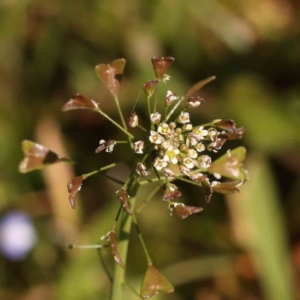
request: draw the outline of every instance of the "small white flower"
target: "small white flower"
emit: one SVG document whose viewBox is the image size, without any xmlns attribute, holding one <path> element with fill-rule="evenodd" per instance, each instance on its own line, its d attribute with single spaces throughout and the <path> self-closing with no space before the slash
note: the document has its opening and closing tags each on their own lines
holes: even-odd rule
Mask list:
<svg viewBox="0 0 300 300">
<path fill-rule="evenodd" d="M 169 106 L 175 101 L 179 99 L 179 97 L 175 94 L 170 91 L 167 91 L 167 94 L 165 98 L 165 102 L 167 106 Z"/>
<path fill-rule="evenodd" d="M 116 142 L 112 140 L 108 140 L 107 143 L 109 145 L 105 145 L 106 149 L 105 151 L 109 153 L 113 151 L 113 149 L 116 144 Z M 101 139 L 99 143 L 101 145 L 105 144 L 106 142 L 105 140 Z"/>
<path fill-rule="evenodd" d="M 161 135 L 156 132 L 152 130 L 150 132 L 151 136 L 149 138 L 150 141 L 155 144 L 161 144 L 164 140 L 164 139 Z"/>
<path fill-rule="evenodd" d="M 110 153 L 111 152 L 112 152 L 114 147 L 116 143 L 110 145 L 106 148 L 106 152 Z"/>
<path fill-rule="evenodd" d="M 171 129 L 170 129 L 168 124 L 164 123 L 160 124 L 158 128 L 158 132 L 163 135 L 166 135 L 170 133 L 171 131 Z"/>
<path fill-rule="evenodd" d="M 227 151 L 228 158 L 229 157 L 231 157 L 231 153 L 229 148 Z"/>
<path fill-rule="evenodd" d="M 188 148 L 190 147 L 190 142 L 191 142 L 189 137 L 187 137 L 185 141 L 185 145 L 187 149 Z"/>
<path fill-rule="evenodd" d="M 161 159 L 157 158 L 156 158 L 154 163 L 154 167 L 157 168 L 155 169 L 159 171 L 166 167 L 167 167 L 168 163 L 165 161 Z"/>
<path fill-rule="evenodd" d="M 129 121 L 129 126 L 132 128 L 136 128 L 134 127 L 138 126 L 138 121 L 139 121 L 138 117 L 135 112 L 134 112 L 130 118 Z"/>
<path fill-rule="evenodd" d="M 212 141 L 216 141 L 218 136 L 218 131 L 216 129 L 212 128 L 210 128 L 207 134 L 207 137 Z"/>
<path fill-rule="evenodd" d="M 172 148 L 174 147 L 170 146 L 165 153 L 165 155 L 163 159 L 167 162 L 171 161 L 173 164 L 177 164 L 178 162 L 177 156 L 180 152 L 179 149 L 174 149 Z"/>
<path fill-rule="evenodd" d="M 172 130 L 176 128 L 176 123 L 174 122 L 170 122 L 169 125 L 170 129 Z"/>
<path fill-rule="evenodd" d="M 178 118 L 178 122 L 182 124 L 185 124 L 190 122 L 190 120 L 189 113 L 187 112 L 181 112 L 180 116 Z"/>
<path fill-rule="evenodd" d="M 189 149 L 188 152 L 188 157 L 193 158 L 194 159 L 198 157 L 198 156 L 197 152 L 193 149 Z"/>
<path fill-rule="evenodd" d="M 169 79 L 170 81 L 171 76 L 170 76 L 166 74 L 165 73 L 162 80 L 165 84 Z"/>
<path fill-rule="evenodd" d="M 205 150 L 205 147 L 201 142 L 196 145 L 196 150 L 199 152 L 201 152 Z"/>
<path fill-rule="evenodd" d="M 175 177 L 175 175 L 173 171 L 167 168 L 165 168 L 162 170 L 163 174 L 167 177 Z"/>
<path fill-rule="evenodd" d="M 150 119 L 153 124 L 158 124 L 160 122 L 161 118 L 161 114 L 157 113 L 159 112 L 154 112 L 156 113 L 152 113 L 150 116 Z"/>
<path fill-rule="evenodd" d="M 192 97 L 187 100 L 186 105 L 190 108 L 195 108 L 199 106 L 200 106 L 202 100 L 203 101 L 205 100 L 203 99 L 198 96 L 196 97 Z"/>
<path fill-rule="evenodd" d="M 193 129 L 193 125 L 189 123 L 190 124 L 186 124 L 182 126 L 182 131 L 184 132 L 191 131 Z"/>
<path fill-rule="evenodd" d="M 203 155 L 199 157 L 198 158 L 199 168 L 201 169 L 205 169 L 209 167 L 211 164 L 211 157 L 207 155 Z"/>
<path fill-rule="evenodd" d="M 198 140 L 199 141 L 204 138 L 204 137 L 208 135 L 208 130 L 202 129 L 205 127 L 201 126 L 200 127 L 192 131 L 196 134 L 197 134 Z"/>
<path fill-rule="evenodd" d="M 189 102 L 188 106 L 189 104 L 189 107 L 194 108 L 198 107 L 201 103 L 200 101 L 197 101 L 193 102 Z"/>
<path fill-rule="evenodd" d="M 140 162 L 137 164 L 136 171 L 140 176 L 145 177 L 149 174 L 148 173 L 145 166 L 141 163 Z"/>
<path fill-rule="evenodd" d="M 188 176 L 189 178 L 190 174 L 190 170 L 186 167 L 181 165 L 180 168 L 181 173 L 184 175 Z"/>
<path fill-rule="evenodd" d="M 216 140 L 210 143 L 207 147 L 208 150 L 211 151 L 217 152 L 222 147 L 226 140 L 226 139 L 221 138 L 217 138 Z"/>
<path fill-rule="evenodd" d="M 207 150 L 210 151 L 217 152 L 217 142 L 215 141 L 213 142 L 211 142 L 211 143 L 207 145 Z"/>
<path fill-rule="evenodd" d="M 135 153 L 139 154 L 143 154 L 144 145 L 144 141 L 138 141 L 134 143 L 134 149 Z"/>
<path fill-rule="evenodd" d="M 188 157 L 187 157 L 183 159 L 183 163 L 187 168 L 192 169 L 194 167 L 194 163 L 192 159 Z"/>
<path fill-rule="evenodd" d="M 164 141 L 161 146 L 164 150 L 167 150 L 170 146 L 170 142 L 168 141 Z"/>
<path fill-rule="evenodd" d="M 197 144 L 197 139 L 194 138 L 196 137 L 190 136 L 189 139 L 191 145 L 194 146 Z"/>
<path fill-rule="evenodd" d="M 202 181 L 202 180 L 206 178 L 206 175 L 205 175 L 201 173 L 192 173 L 191 175 L 190 173 L 190 178 L 194 181 L 198 183 Z"/>
</svg>

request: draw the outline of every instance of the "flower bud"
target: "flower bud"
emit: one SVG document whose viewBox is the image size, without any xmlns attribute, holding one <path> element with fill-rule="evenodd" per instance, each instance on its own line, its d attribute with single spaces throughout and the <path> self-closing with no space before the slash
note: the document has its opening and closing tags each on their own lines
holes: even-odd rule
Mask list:
<svg viewBox="0 0 300 300">
<path fill-rule="evenodd" d="M 164 168 L 162 171 L 164 175 L 168 178 L 175 178 L 175 175 L 173 171 L 167 168 Z"/>
<path fill-rule="evenodd" d="M 143 84 L 143 89 L 147 98 L 151 97 L 152 95 L 156 84 L 159 82 L 158 79 L 153 79 L 149 81 L 148 81 Z"/>
<path fill-rule="evenodd" d="M 166 106 L 170 106 L 172 104 L 177 100 L 178 100 L 179 97 L 175 94 L 170 91 L 167 91 L 167 96 L 166 94 L 165 102 Z"/>
<path fill-rule="evenodd" d="M 153 113 L 150 115 L 151 122 L 154 124 L 156 124 L 160 123 L 161 118 L 161 114 L 160 114 L 157 112 Z"/>
<path fill-rule="evenodd" d="M 140 154 L 144 153 L 143 152 L 144 146 L 144 141 L 138 141 L 134 143 L 134 149 L 135 153 Z"/>
<path fill-rule="evenodd" d="M 95 151 L 95 153 L 98 153 L 104 150 L 105 148 L 106 150 L 106 152 L 112 152 L 115 145 L 116 145 L 116 141 L 110 139 L 106 141 L 102 139 L 99 143 L 100 145 Z"/>
<path fill-rule="evenodd" d="M 185 124 L 190 122 L 190 120 L 189 113 L 185 112 L 182 111 L 179 117 L 178 118 L 178 122 L 182 124 Z"/>
<path fill-rule="evenodd" d="M 134 128 L 139 124 L 138 121 L 138 115 L 137 117 L 136 112 L 133 112 L 130 117 L 129 120 L 129 127 Z"/>
<path fill-rule="evenodd" d="M 186 101 L 186 107 L 189 108 L 195 108 L 199 106 L 200 106 L 201 102 L 205 102 L 205 100 L 199 96 L 193 96 L 189 98 Z"/>
<path fill-rule="evenodd" d="M 185 132 L 191 131 L 193 129 L 193 125 L 191 124 L 184 124 L 182 127 L 182 131 Z"/>
<path fill-rule="evenodd" d="M 149 174 L 148 173 L 146 169 L 146 168 L 142 163 L 138 162 L 137 164 L 136 171 L 140 176 L 145 177 Z"/>
</svg>

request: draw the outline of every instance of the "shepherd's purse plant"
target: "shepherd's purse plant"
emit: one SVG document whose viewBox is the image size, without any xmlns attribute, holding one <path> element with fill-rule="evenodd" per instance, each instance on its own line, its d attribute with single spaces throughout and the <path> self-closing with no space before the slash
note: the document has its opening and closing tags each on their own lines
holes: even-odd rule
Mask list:
<svg viewBox="0 0 300 300">
<path fill-rule="evenodd" d="M 135 110 L 125 119 L 119 101 L 118 93 L 124 69 L 126 63 L 125 59 L 117 59 L 109 64 L 100 64 L 95 67 L 96 74 L 114 99 L 121 122 L 114 120 L 101 109 L 101 104 L 79 93 L 74 96 L 62 107 L 62 111 L 82 109 L 92 110 L 108 120 L 124 134 L 124 140 L 119 141 L 112 138 L 107 140 L 101 139 L 95 153 L 105 154 L 118 150 L 119 144 L 126 144 L 134 156 L 128 159 L 124 156 L 124 162 L 130 166 L 131 174 L 121 182 L 115 179 L 121 186 L 115 193 L 116 201 L 120 201 L 120 208 L 116 213 L 116 217 L 109 232 L 99 232 L 100 239 L 98 245 L 82 245 L 75 248 L 97 248 L 100 254 L 102 248 L 109 247 L 115 264 L 112 280 L 111 299 L 116 300 L 122 299 L 123 287 L 126 282 L 125 273 L 127 253 L 129 242 L 129 234 L 133 223 L 137 231 L 148 265 L 138 294 L 141 299 L 149 299 L 157 293 L 171 293 L 174 289 L 171 283 L 158 271 L 149 254 L 142 234 L 138 226 L 138 214 L 159 191 L 163 189 L 162 206 L 167 208 L 166 213 L 175 213 L 180 219 L 185 219 L 202 211 L 202 207 L 185 205 L 180 199 L 182 195 L 175 182 L 182 181 L 197 187 L 202 191 L 204 200 L 209 203 L 214 192 L 224 194 L 238 192 L 239 188 L 248 178 L 248 173 L 242 166 L 247 152 L 244 147 L 229 149 L 222 155 L 213 161 L 211 154 L 219 152 L 227 141 L 243 138 L 245 127 L 237 128 L 233 119 L 216 119 L 208 123 L 200 124 L 190 118 L 190 110 L 198 109 L 205 101 L 199 94 L 200 89 L 215 78 L 214 76 L 208 78 L 197 83 L 181 96 L 177 96 L 175 92 L 168 90 L 163 99 L 160 99 L 158 91 L 160 85 L 167 85 L 171 77 L 166 72 L 175 59 L 171 57 L 153 57 L 151 61 L 155 72 L 155 78 L 144 83 L 142 87 L 147 105 L 147 119 L 140 119 Z M 59 162 L 65 162 L 74 163 L 70 159 L 62 157 L 45 147 L 29 140 L 25 140 L 21 143 L 25 158 L 20 162 L 19 171 L 25 173 Z M 106 170 L 115 167 L 117 162 L 99 168 L 86 174 L 82 174 L 70 180 L 67 184 L 69 199 L 72 208 L 76 207 L 76 196 L 87 178 L 101 172 L 105 174 Z M 139 187 L 147 184 L 155 185 L 150 195 L 137 207 L 136 195 Z M 158 111 L 159 103 L 164 102 L 164 111 Z"/>
</svg>

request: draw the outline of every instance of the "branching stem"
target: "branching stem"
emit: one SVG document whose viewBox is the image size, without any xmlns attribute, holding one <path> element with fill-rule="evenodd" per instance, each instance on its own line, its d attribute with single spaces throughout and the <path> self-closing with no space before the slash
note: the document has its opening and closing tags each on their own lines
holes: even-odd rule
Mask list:
<svg viewBox="0 0 300 300">
<path fill-rule="evenodd" d="M 120 229 L 118 233 L 118 251 L 121 258 L 126 266 L 126 262 L 129 242 L 129 236 L 133 219 L 123 208 L 121 211 L 121 219 Z M 125 270 L 115 263 L 115 267 L 114 272 L 112 289 L 111 300 L 123 300 L 123 289 L 125 281 Z M 130 198 L 131 208 L 133 212 L 136 199 L 136 195 L 139 185 L 138 186 L 137 174 L 133 173 L 130 177 L 130 181 L 127 184 L 126 189 L 127 193 L 131 196 Z"/>
<path fill-rule="evenodd" d="M 133 213 L 132 217 L 134 225 L 135 225 L 138 235 L 140 242 L 142 246 L 144 252 L 147 259 L 148 264 L 152 264 L 152 262 L 148 251 L 142 235 L 139 229 L 139 228 L 135 214 Z"/>
<path fill-rule="evenodd" d="M 186 97 L 182 96 L 175 105 L 172 109 L 167 116 L 165 121 L 167 122 L 168 120 L 178 107 L 182 102 L 183 100 L 184 102 L 185 98 Z"/>
<path fill-rule="evenodd" d="M 127 129 L 123 128 L 121 125 L 116 122 L 106 114 L 99 108 L 95 108 L 94 111 L 96 111 L 103 116 L 117 127 L 122 131 L 131 139 L 135 138 L 134 137 L 134 136 L 127 131 Z"/>
</svg>

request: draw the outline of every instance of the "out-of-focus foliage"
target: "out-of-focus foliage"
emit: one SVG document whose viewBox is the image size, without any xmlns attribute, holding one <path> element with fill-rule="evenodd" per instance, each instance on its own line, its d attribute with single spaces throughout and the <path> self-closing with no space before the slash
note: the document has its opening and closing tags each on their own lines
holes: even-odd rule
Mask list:
<svg viewBox="0 0 300 300">
<path fill-rule="evenodd" d="M 12 260 L 3 253 L 0 257 L 0 299 L 105 299 L 109 297 L 109 281 L 102 268 L 96 251 L 68 250 L 68 243 L 83 244 L 95 242 L 110 229 L 118 201 L 114 193 L 120 187 L 100 174 L 85 182 L 76 212 L 69 207 L 67 182 L 75 176 L 123 157 L 122 145 L 118 145 L 112 154 L 94 152 L 101 139 L 118 139 L 119 133 L 102 118 L 88 110 L 79 110 L 69 114 L 61 112 L 62 105 L 78 92 L 96 101 L 102 110 L 118 120 L 118 114 L 109 93 L 100 83 L 94 71 L 96 65 L 124 57 L 127 61 L 119 93 L 127 120 L 144 83 L 155 77 L 151 64 L 151 56 L 172 56 L 177 59 L 166 72 L 173 78 L 167 88 L 178 94 L 185 92 L 196 82 L 214 74 L 218 78 L 203 88 L 199 95 L 207 101 L 190 117 L 207 121 L 218 118 L 235 119 L 237 127 L 246 126 L 247 130 L 242 141 L 232 141 L 231 149 L 243 143 L 251 158 L 244 164 L 250 171 L 250 179 L 234 197 L 214 196 L 208 206 L 197 188 L 185 190 L 186 203 L 203 207 L 204 211 L 185 220 L 172 216 L 161 205 L 162 194 L 150 201 L 137 217 L 142 219 L 142 229 L 157 267 L 175 287 L 175 292 L 160 299 L 281 299 L 294 299 L 299 285 L 300 263 L 300 177 L 300 86 L 300 9 L 298 1 L 255 0 L 247 1 L 136 1 L 42 1 L 30 0 L 22 1 L 6 0 L 0 3 L 0 213 L 1 220 L 10 210 L 20 210 L 32 218 L 37 238 L 36 243 L 26 258 L 21 260 Z M 24 175 L 18 174 L 18 165 L 23 155 L 20 146 L 22 139 L 34 140 L 61 155 L 79 163 L 74 166 L 59 163 L 45 170 Z M 147 266 L 133 231 L 134 247 L 130 248 L 127 275 L 130 284 L 138 291 Z M 110 172 L 121 180 L 130 172 L 124 165 Z M 138 114 L 142 116 L 147 106 L 142 92 L 137 103 Z M 140 191 L 137 207 L 151 191 L 152 187 L 146 187 Z M 129 300 L 134 297 L 129 288 L 125 292 Z M 181 190 L 188 188 L 182 183 Z"/>
</svg>

